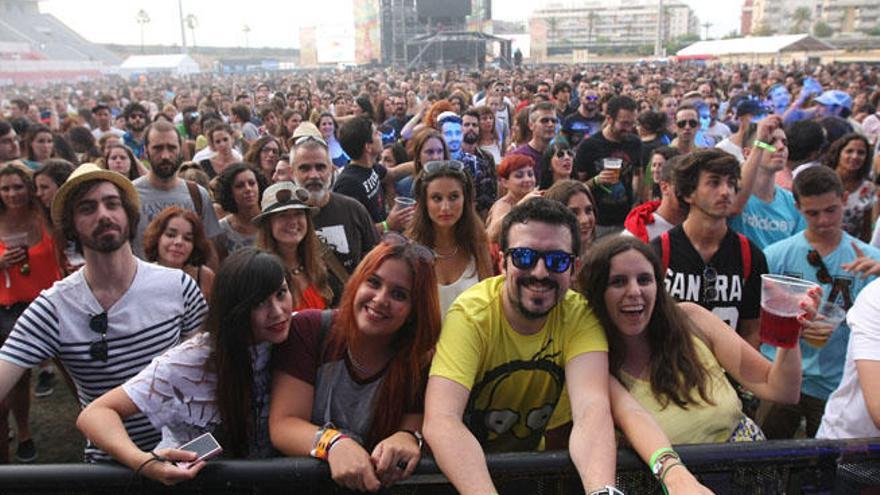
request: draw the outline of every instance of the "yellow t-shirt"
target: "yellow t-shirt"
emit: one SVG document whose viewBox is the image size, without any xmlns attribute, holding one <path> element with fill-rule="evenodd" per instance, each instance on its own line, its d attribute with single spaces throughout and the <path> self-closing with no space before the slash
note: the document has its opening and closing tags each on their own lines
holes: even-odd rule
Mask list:
<svg viewBox="0 0 880 495">
<path fill-rule="evenodd" d="M 592 309 L 581 295 L 569 290 L 558 305 L 551 311 L 541 331 L 533 335 L 521 335 L 512 329 L 503 314 L 501 293 L 504 288 L 504 276 L 483 280 L 462 293 L 448 310 L 429 374 L 447 378 L 461 384 L 471 391 L 463 420 L 487 452 L 537 450 L 551 417 L 567 410 L 570 422 L 570 406 L 565 388 L 564 367 L 572 358 L 587 352 L 607 352 L 607 342 L 603 331 Z"/>
<path fill-rule="evenodd" d="M 622 373 L 623 382 L 633 396 L 644 408 L 650 412 L 673 444 L 714 443 L 722 443 L 728 440 L 742 418 L 741 403 L 734 389 L 726 377 L 725 373 L 712 352 L 700 338 L 692 336 L 697 355 L 708 373 L 707 394 L 716 405 L 710 405 L 700 399 L 695 390 L 691 397 L 698 399 L 697 403 L 689 404 L 686 410 L 671 402 L 663 409 L 651 392 L 650 383 L 646 380 L 636 379 L 626 373 Z"/>
</svg>

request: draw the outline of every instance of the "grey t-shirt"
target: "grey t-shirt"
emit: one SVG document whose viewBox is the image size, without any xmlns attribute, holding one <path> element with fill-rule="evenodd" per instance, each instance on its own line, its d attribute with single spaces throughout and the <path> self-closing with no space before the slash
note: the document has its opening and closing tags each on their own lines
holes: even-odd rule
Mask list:
<svg viewBox="0 0 880 495">
<path fill-rule="evenodd" d="M 140 196 L 141 206 L 141 215 L 136 236 L 133 245 L 133 250 L 136 256 L 144 258 L 143 238 L 144 232 L 151 221 L 164 209 L 170 206 L 176 206 L 195 211 L 195 206 L 190 195 L 189 190 L 184 180 L 178 180 L 177 186 L 170 190 L 162 190 L 154 188 L 149 181 L 148 176 L 144 176 L 132 181 Z M 202 212 L 197 212 L 203 224 L 207 238 L 211 239 L 218 235 L 221 231 L 210 197 L 203 187 L 197 186 L 202 200 Z"/>
</svg>

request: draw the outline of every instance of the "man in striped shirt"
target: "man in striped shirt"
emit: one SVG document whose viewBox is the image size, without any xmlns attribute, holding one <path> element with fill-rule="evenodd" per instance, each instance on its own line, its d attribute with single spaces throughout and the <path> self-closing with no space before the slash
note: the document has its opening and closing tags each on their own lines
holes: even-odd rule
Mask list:
<svg viewBox="0 0 880 495">
<path fill-rule="evenodd" d="M 26 370 L 47 358 L 57 358 L 63 363 L 77 387 L 78 398 L 82 406 L 135 375 L 156 356 L 179 343 L 181 339 L 199 327 L 207 312 L 206 303 L 195 282 L 181 271 L 168 269 L 139 260 L 132 254 L 131 245 L 140 212 L 139 197 L 132 183 L 123 176 L 86 163 L 79 167 L 59 189 L 52 205 L 52 220 L 68 240 L 74 241 L 86 260 L 85 266 L 43 292 L 20 317 L 0 351 L 0 398 L 5 398 L 12 386 Z M 151 451 L 162 435 L 139 413 L 123 422 L 129 435 L 140 448 Z M 84 457 L 89 462 L 109 460 L 109 455 L 87 444 Z"/>
</svg>

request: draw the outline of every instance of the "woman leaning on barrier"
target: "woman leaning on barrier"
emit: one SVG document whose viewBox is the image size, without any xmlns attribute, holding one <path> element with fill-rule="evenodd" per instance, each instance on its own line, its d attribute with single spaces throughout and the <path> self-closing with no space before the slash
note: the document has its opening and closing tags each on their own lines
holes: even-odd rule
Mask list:
<svg viewBox="0 0 880 495">
<path fill-rule="evenodd" d="M 610 366 L 614 384 L 622 383 L 643 407 L 652 413 L 673 444 L 708 443 L 764 440 L 764 436 L 756 424 L 742 413 L 739 398 L 725 376 L 725 369 L 735 379 L 762 399 L 783 403 L 794 403 L 799 397 L 801 374 L 800 348 L 780 349 L 775 362 L 770 362 L 713 314 L 697 305 L 686 303 L 677 305 L 664 289 L 660 262 L 649 246 L 636 238 L 616 236 L 601 241 L 593 247 L 578 278 L 580 290 L 591 301 L 608 337 Z M 812 305 L 801 303 L 806 314 L 797 318 L 805 327 L 818 302 L 820 292 L 812 292 Z"/>
<path fill-rule="evenodd" d="M 192 462 L 197 455 L 175 448 L 207 432 L 213 432 L 227 456 L 235 458 L 263 458 L 272 455 L 268 426 L 271 347 L 287 339 L 292 308 L 292 299 L 285 277 L 285 268 L 277 256 L 250 248 L 245 248 L 229 256 L 219 268 L 203 330 L 155 359 L 143 370 L 125 383 L 93 401 L 78 417 L 77 426 L 86 437 L 121 463 L 142 475 L 169 485 L 195 477 L 205 463 L 201 461 L 188 467 L 176 462 Z M 156 428 L 162 430 L 162 439 L 152 452 L 145 452 L 128 437 L 121 421 L 139 412 L 143 413 Z"/>
</svg>

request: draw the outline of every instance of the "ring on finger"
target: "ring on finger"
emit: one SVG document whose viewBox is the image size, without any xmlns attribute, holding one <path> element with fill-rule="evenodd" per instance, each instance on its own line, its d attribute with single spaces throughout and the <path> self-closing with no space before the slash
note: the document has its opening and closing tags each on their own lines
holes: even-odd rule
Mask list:
<svg viewBox="0 0 880 495">
<path fill-rule="evenodd" d="M 405 471 L 407 467 L 407 463 L 405 460 L 401 460 L 397 462 L 396 467 L 401 470 L 404 471 Z"/>
</svg>

